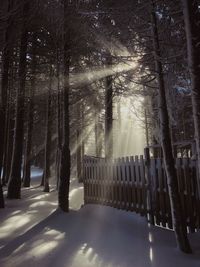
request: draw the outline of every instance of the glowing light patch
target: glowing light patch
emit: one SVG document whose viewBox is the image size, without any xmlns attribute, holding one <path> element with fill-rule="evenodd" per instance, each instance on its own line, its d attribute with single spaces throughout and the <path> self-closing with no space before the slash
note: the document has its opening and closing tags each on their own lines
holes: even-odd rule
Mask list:
<svg viewBox="0 0 200 267">
<path fill-rule="evenodd" d="M 42 170 L 35 170 L 35 169 L 31 171 L 31 178 L 36 178 L 34 177 L 42 176 L 43 172 Z"/>
<path fill-rule="evenodd" d="M 153 242 L 153 238 L 151 233 L 149 233 L 149 242 L 152 243 Z"/>
<path fill-rule="evenodd" d="M 89 257 L 89 256 L 93 251 L 93 250 L 90 246 L 90 249 L 89 247 L 86 253 L 86 256 Z"/>
<path fill-rule="evenodd" d="M 94 130 L 93 128 L 95 127 L 91 124 L 91 125 L 84 130 L 82 134 L 82 138 L 80 138 L 79 142 L 74 146 L 71 152 L 72 154 L 75 153 L 78 147 L 81 144 L 82 140 L 87 140 L 90 135 L 91 137 L 91 135 Z M 87 146 L 86 149 L 85 153 L 87 154 L 88 150 Z"/>
<path fill-rule="evenodd" d="M 78 187 L 80 188 L 76 188 L 70 191 L 69 196 L 69 198 L 72 198 L 78 191 L 83 189 L 83 187 Z"/>
<path fill-rule="evenodd" d="M 58 242 L 56 241 L 49 241 L 45 243 L 44 242 L 41 244 L 33 248 L 29 251 L 29 255 L 32 256 L 41 257 L 48 253 L 55 248 L 58 244 Z"/>
<path fill-rule="evenodd" d="M 80 250 L 84 250 L 87 246 L 87 243 L 84 243 Z"/>
<path fill-rule="evenodd" d="M 150 248 L 149 255 L 151 262 L 153 261 L 153 250 L 151 246 Z"/>
<path fill-rule="evenodd" d="M 48 196 L 49 196 L 49 194 L 45 194 L 43 195 L 39 195 L 31 199 L 35 200 L 39 200 L 44 198 Z"/>
<path fill-rule="evenodd" d="M 61 233 L 55 237 L 53 238 L 56 240 L 63 240 L 65 237 L 65 233 Z"/>
<path fill-rule="evenodd" d="M 14 250 L 13 254 L 15 254 L 19 252 L 25 245 L 25 243 L 23 243 L 23 244 L 19 246 L 16 250 Z"/>
<path fill-rule="evenodd" d="M 50 231 L 49 229 L 46 233 L 45 231 L 45 235 L 51 236 L 55 239 L 53 240 L 60 240 L 64 239 L 65 235 L 65 233 L 62 233 L 56 230 L 52 229 Z"/>
<path fill-rule="evenodd" d="M 75 254 L 72 260 L 70 267 L 75 267 L 80 266 L 87 267 L 100 266 L 104 266 L 99 263 L 101 263 L 98 256 L 94 251 L 95 250 L 87 245 L 89 244 L 84 243 L 80 248 Z M 109 267 L 111 265 L 105 265 Z M 66 267 L 68 267 L 67 265 Z"/>
<path fill-rule="evenodd" d="M 28 211 L 25 213 L 30 214 L 34 214 L 38 213 L 38 210 L 30 210 L 32 211 Z"/>
<path fill-rule="evenodd" d="M 60 234 L 60 232 L 56 230 L 52 229 L 49 229 L 49 231 L 48 229 L 46 233 L 45 231 L 45 235 L 49 235 L 52 236 Z"/>
<path fill-rule="evenodd" d="M 31 208 L 33 208 L 47 205 L 48 204 L 52 205 L 53 206 L 57 206 L 57 203 L 53 202 L 43 201 L 39 201 L 39 202 L 31 204 L 30 207 Z"/>
<path fill-rule="evenodd" d="M 129 97 L 122 97 L 115 102 L 118 102 L 115 110 L 117 119 L 113 122 L 113 133 L 115 146 L 113 148 L 114 153 L 114 157 L 122 157 L 136 155 L 143 155 L 143 149 L 145 145 L 145 136 L 144 125 L 142 124 L 143 118 L 142 114 L 143 106 L 143 97 L 137 96 Z"/>
<path fill-rule="evenodd" d="M 18 215 L 12 217 L 6 220 L 0 228 L 0 238 L 4 238 L 10 235 L 19 228 L 25 225 L 30 222 L 30 215 L 27 215 L 27 216 L 23 214 L 22 216 Z"/>
<path fill-rule="evenodd" d="M 15 215 L 20 213 L 22 211 L 18 210 L 13 212 L 12 211 L 11 215 Z"/>
</svg>

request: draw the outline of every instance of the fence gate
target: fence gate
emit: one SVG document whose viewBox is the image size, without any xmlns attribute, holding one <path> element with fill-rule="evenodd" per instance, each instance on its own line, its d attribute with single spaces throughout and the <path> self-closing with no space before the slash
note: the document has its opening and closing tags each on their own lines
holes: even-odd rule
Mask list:
<svg viewBox="0 0 200 267">
<path fill-rule="evenodd" d="M 164 169 L 162 158 L 150 158 L 147 153 L 144 160 L 143 156 L 128 157 L 109 160 L 102 158 L 98 158 L 85 156 L 84 159 L 83 166 L 84 198 L 85 204 L 101 204 L 128 211 L 132 211 L 146 217 L 149 222 L 154 225 L 159 225 L 163 227 L 172 229 L 172 221 L 170 203 L 166 175 Z M 200 228 L 200 208 L 199 193 L 197 188 L 196 166 L 196 162 L 188 158 L 176 158 L 176 166 L 179 190 L 181 200 L 188 228 L 188 231 L 193 232 Z"/>
</svg>

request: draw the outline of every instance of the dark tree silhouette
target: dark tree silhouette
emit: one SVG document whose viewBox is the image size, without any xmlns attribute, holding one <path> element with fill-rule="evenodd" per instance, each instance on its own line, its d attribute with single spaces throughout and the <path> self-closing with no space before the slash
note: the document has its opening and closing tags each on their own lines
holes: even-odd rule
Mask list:
<svg viewBox="0 0 200 267">
<path fill-rule="evenodd" d="M 152 32 L 155 63 L 156 70 L 158 83 L 158 104 L 160 124 L 160 140 L 162 148 L 167 179 L 171 206 L 173 224 L 175 232 L 178 247 L 185 253 L 191 253 L 191 250 L 188 238 L 187 237 L 187 231 L 186 222 L 184 217 L 178 190 L 178 183 L 173 154 L 172 148 L 172 144 L 170 132 L 169 118 L 167 106 L 164 77 L 160 51 L 159 36 L 157 24 L 157 19 L 155 9 L 155 1 L 151 0 L 151 5 L 152 9 L 151 14 Z"/>
<path fill-rule="evenodd" d="M 26 70 L 26 59 L 27 51 L 28 37 L 27 24 L 27 19 L 29 8 L 29 3 L 25 2 L 23 8 L 23 15 L 22 13 L 23 20 L 20 49 L 19 70 L 19 85 L 17 91 L 16 108 L 14 136 L 13 145 L 13 151 L 11 169 L 8 185 L 8 190 L 7 197 L 11 199 L 16 198 L 21 198 L 21 177 L 22 155 L 23 151 L 24 121 L 24 98 L 25 92 Z"/>
<path fill-rule="evenodd" d="M 45 155 L 44 174 L 44 192 L 49 192 L 49 182 L 51 171 L 50 173 L 50 168 L 51 150 L 51 142 L 52 124 L 52 115 L 51 117 L 52 111 L 51 112 L 52 104 L 51 106 L 52 100 L 52 66 L 50 66 L 50 71 L 49 84 L 47 102 L 46 121 L 45 140 Z"/>
<path fill-rule="evenodd" d="M 71 50 L 70 43 L 71 39 L 70 30 L 70 19 L 72 14 L 70 14 L 70 8 L 69 1 L 65 0 L 64 3 L 64 74 L 63 72 L 64 78 L 64 90 L 63 94 L 64 98 L 63 117 L 64 121 L 63 122 L 63 143 L 61 152 L 60 173 L 58 191 L 58 198 L 59 206 L 63 211 L 68 212 L 69 210 L 69 196 L 70 176 L 70 170 L 71 164 L 69 143 L 70 131 L 69 126 L 70 128 L 69 121 L 69 77 L 70 55 L 70 48 Z"/>
<path fill-rule="evenodd" d="M 184 17 L 185 24 L 185 28 L 187 40 L 188 56 L 188 63 L 191 77 L 192 87 L 192 99 L 193 115 L 195 130 L 195 135 L 196 147 L 198 159 L 198 166 L 199 178 L 200 176 L 200 16 L 199 5 L 197 0 L 182 0 Z M 198 183 L 199 193 L 200 191 L 200 177 Z"/>
<path fill-rule="evenodd" d="M 105 81 L 106 83 L 105 90 L 105 157 L 108 158 L 112 158 L 113 154 L 113 89 L 112 85 L 113 81 L 112 76 L 108 76 Z M 112 59 L 111 55 L 108 55 L 107 60 L 107 66 L 110 67 L 112 66 Z"/>
<path fill-rule="evenodd" d="M 36 33 L 33 33 L 32 40 L 32 51 L 31 72 L 31 81 L 30 94 L 28 99 L 27 114 L 27 131 L 25 148 L 24 159 L 24 169 L 23 186 L 26 187 L 30 187 L 31 173 L 31 161 L 32 157 L 31 153 L 33 129 L 33 125 L 34 105 L 34 98 L 36 87 L 36 40 L 37 36 Z"/>
</svg>

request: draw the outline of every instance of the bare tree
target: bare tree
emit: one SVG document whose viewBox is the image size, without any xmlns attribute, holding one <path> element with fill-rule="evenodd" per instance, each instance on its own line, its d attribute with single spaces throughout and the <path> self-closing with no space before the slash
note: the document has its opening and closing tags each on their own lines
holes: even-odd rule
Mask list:
<svg viewBox="0 0 200 267">
<path fill-rule="evenodd" d="M 50 168 L 51 150 L 51 142 L 52 124 L 52 110 L 51 112 L 52 104 L 51 106 L 52 100 L 52 91 L 51 93 L 52 87 L 52 66 L 50 66 L 50 71 L 49 84 L 47 102 L 46 121 L 45 140 L 45 155 L 44 174 L 44 192 L 49 192 L 49 186 L 50 172 Z"/>
<path fill-rule="evenodd" d="M 169 193 L 171 206 L 173 225 L 175 232 L 178 247 L 185 253 L 191 253 L 191 250 L 188 238 L 187 237 L 187 229 L 180 198 L 178 190 L 178 183 L 173 154 L 171 139 L 170 131 L 169 118 L 167 107 L 166 93 L 165 89 L 165 85 L 163 73 L 163 69 L 161 59 L 160 47 L 156 13 L 155 5 L 155 1 L 151 0 L 151 8 L 152 6 L 151 16 L 153 44 L 155 63 L 156 70 L 158 83 L 158 104 L 160 124 L 160 140 L 163 153 L 165 168 L 167 177 Z"/>
<path fill-rule="evenodd" d="M 64 105 L 63 112 L 64 116 L 63 129 L 63 143 L 61 152 L 60 173 L 58 191 L 58 198 L 59 206 L 63 211 L 68 212 L 69 210 L 69 197 L 70 175 L 70 171 L 71 163 L 69 141 L 70 136 L 69 113 L 69 78 L 70 56 L 70 48 L 71 50 L 70 43 L 71 39 L 70 30 L 70 16 L 71 18 L 69 0 L 65 0 L 64 3 L 64 74 L 64 90 L 63 94 L 64 98 Z"/>
<path fill-rule="evenodd" d="M 197 152 L 198 160 L 198 187 L 200 193 L 200 17 L 199 4 L 197 0 L 182 0 L 184 18 L 185 24 L 185 28 L 187 40 L 188 56 L 188 61 L 191 78 L 192 86 L 192 100 L 193 114 L 195 133 L 196 148 Z"/>
<path fill-rule="evenodd" d="M 113 156 L 113 83 L 112 85 L 113 81 L 112 76 L 108 76 L 106 77 L 105 94 L 105 157 L 108 158 L 112 158 Z M 112 59 L 111 55 L 108 55 L 107 60 L 107 62 L 106 62 L 109 67 L 112 65 Z"/>
<path fill-rule="evenodd" d="M 34 98 L 36 86 L 36 40 L 37 36 L 36 33 L 33 33 L 32 40 L 32 51 L 31 70 L 31 84 L 30 91 L 28 99 L 27 116 L 27 131 L 25 148 L 24 159 L 24 169 L 23 186 L 26 187 L 30 187 L 31 173 L 31 160 L 32 158 L 31 153 L 33 129 L 33 124 L 34 104 Z"/>
<path fill-rule="evenodd" d="M 26 70 L 26 60 L 27 50 L 28 38 L 27 23 L 27 19 L 29 8 L 29 3 L 25 1 L 24 3 L 22 16 L 23 20 L 20 49 L 19 70 L 19 84 L 17 92 L 15 123 L 13 146 L 12 164 L 8 186 L 8 190 L 7 197 L 11 199 L 16 198 L 20 198 L 21 194 L 21 173 L 22 159 L 23 147 L 24 125 L 24 100 L 25 92 Z"/>
</svg>

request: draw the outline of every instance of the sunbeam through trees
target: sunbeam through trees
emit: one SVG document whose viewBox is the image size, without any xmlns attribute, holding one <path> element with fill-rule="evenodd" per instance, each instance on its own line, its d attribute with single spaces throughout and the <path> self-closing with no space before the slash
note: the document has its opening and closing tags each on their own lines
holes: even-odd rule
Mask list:
<svg viewBox="0 0 200 267">
<path fill-rule="evenodd" d="M 41 197 L 53 193 L 57 198 L 58 212 L 67 212 L 66 216 L 70 216 L 73 191 L 79 194 L 83 191 L 82 206 L 99 204 L 138 213 L 153 227 L 162 227 L 164 231 L 174 230 L 176 245 L 184 253 L 191 254 L 193 250 L 188 233 L 198 232 L 200 228 L 200 0 L 194 0 L 122 0 L 1 0 L 0 7 L 0 199 L 0 212 L 5 210 L 15 202 L 24 203 L 33 190 L 40 190 Z M 36 167 L 42 172 L 34 181 L 33 172 Z M 73 181 L 77 181 L 77 187 L 70 192 Z M 53 250 L 59 241 L 51 244 Z M 151 246 L 151 263 L 153 260 L 153 251 Z M 12 221 L 8 218 L 9 228 Z"/>
</svg>

